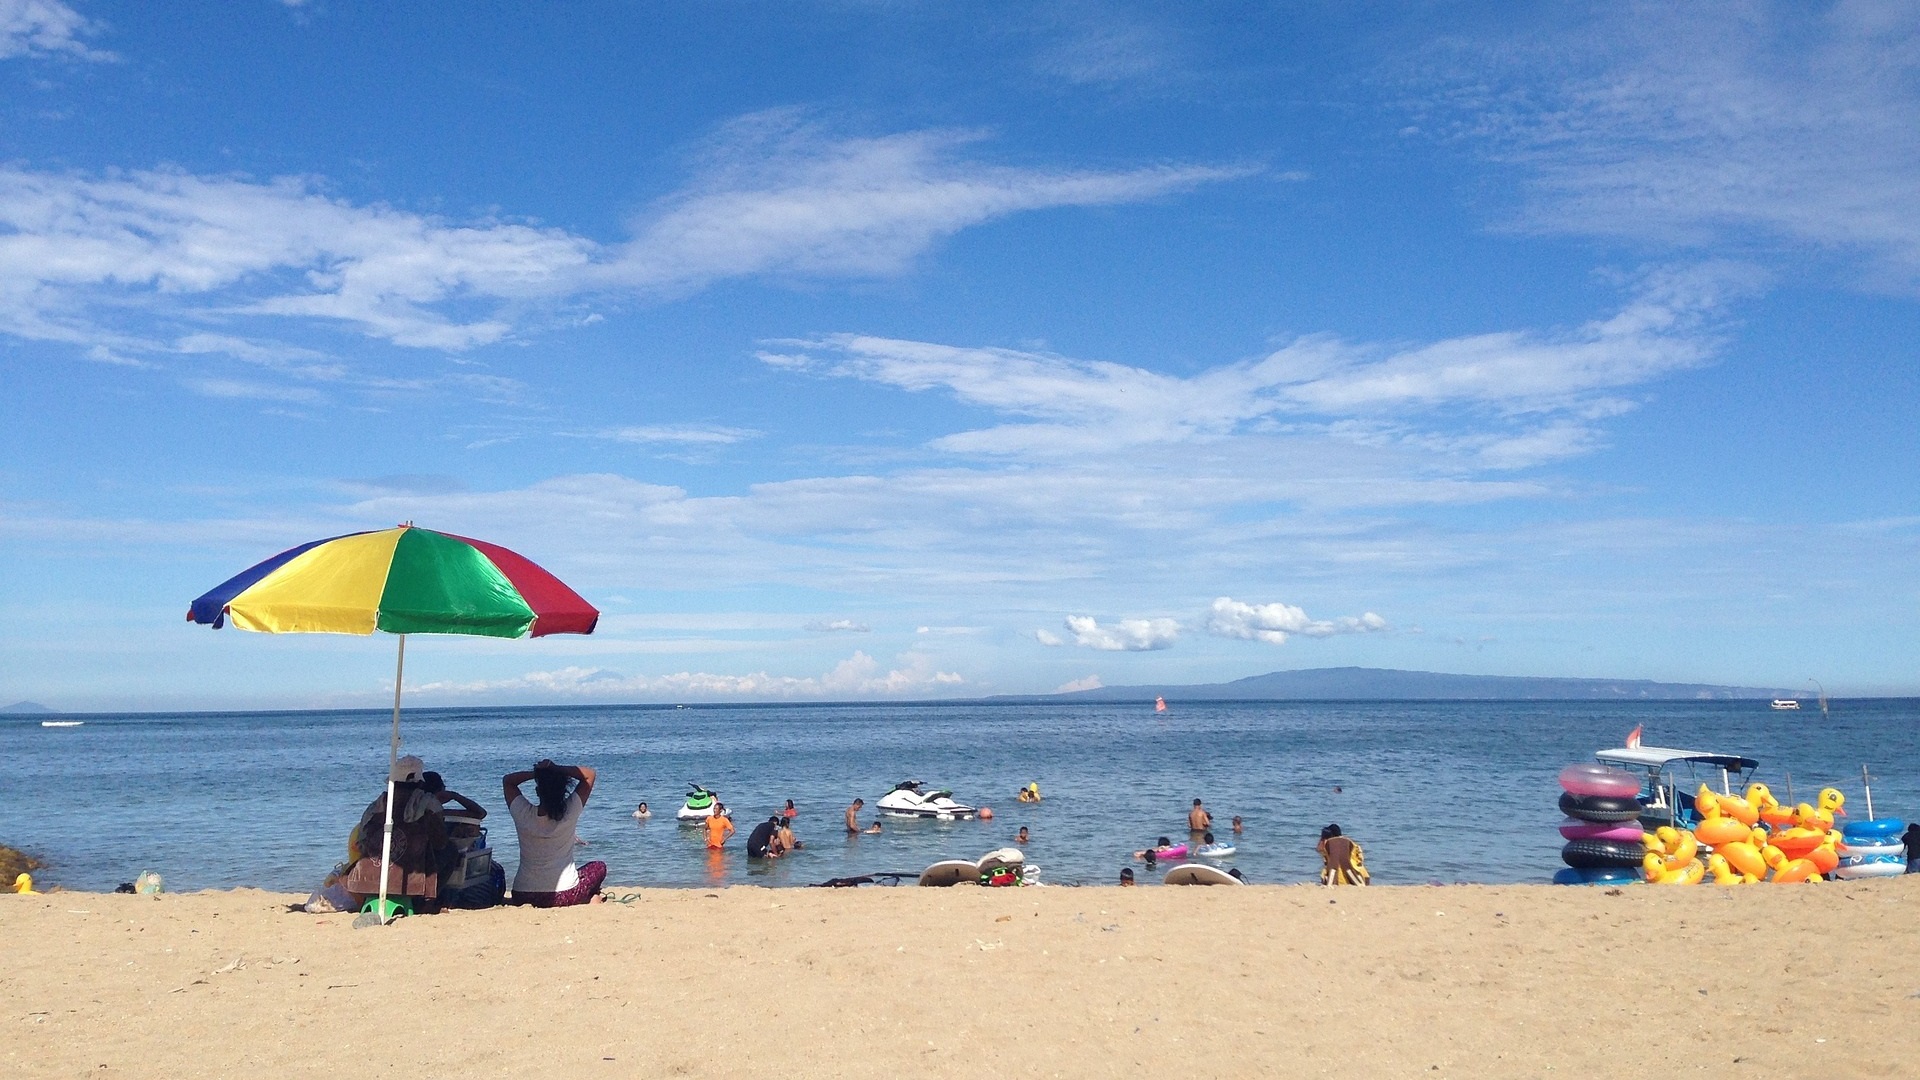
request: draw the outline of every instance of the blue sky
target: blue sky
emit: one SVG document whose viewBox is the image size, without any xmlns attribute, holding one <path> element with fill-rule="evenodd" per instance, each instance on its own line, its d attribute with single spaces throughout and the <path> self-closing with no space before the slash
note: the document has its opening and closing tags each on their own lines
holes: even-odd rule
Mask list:
<svg viewBox="0 0 1920 1080">
<path fill-rule="evenodd" d="M 408 684 L 419 703 L 923 698 L 1234 678 L 1278 669 L 1352 664 L 1494 674 L 1659 678 L 1863 693 L 1920 692 L 1920 511 L 1915 504 L 1920 323 L 1920 7 L 1913 4 L 1511 5 L 790 3 L 435 5 L 0 0 L 0 695 L 76 709 L 361 705 L 391 693 L 391 648 L 364 639 L 211 632 L 182 622 L 187 601 L 247 564 L 311 538 L 408 520 L 513 546 L 559 574 L 606 612 L 595 636 L 512 642 L 417 638 Z"/>
</svg>

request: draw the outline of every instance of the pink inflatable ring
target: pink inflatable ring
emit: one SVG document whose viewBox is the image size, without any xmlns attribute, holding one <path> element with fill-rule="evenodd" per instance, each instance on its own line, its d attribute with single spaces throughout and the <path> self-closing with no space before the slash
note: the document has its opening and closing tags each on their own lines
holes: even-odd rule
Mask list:
<svg viewBox="0 0 1920 1080">
<path fill-rule="evenodd" d="M 1624 770 L 1597 764 L 1571 764 L 1562 769 L 1558 777 L 1560 784 L 1565 791 L 1578 796 L 1637 797 L 1641 790 L 1641 781 L 1637 776 Z"/>
</svg>

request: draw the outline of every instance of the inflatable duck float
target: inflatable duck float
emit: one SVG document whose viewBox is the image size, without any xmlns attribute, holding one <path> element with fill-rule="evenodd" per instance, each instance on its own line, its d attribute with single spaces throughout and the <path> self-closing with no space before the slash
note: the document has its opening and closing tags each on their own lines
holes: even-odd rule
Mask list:
<svg viewBox="0 0 1920 1080">
<path fill-rule="evenodd" d="M 23 872 L 18 874 L 12 885 L 12 889 L 16 894 L 31 895 L 39 895 L 33 887 L 33 882 L 30 874 Z"/>
<path fill-rule="evenodd" d="M 1642 864 L 1644 878 L 1651 884 L 1696 884 L 1705 877 L 1706 869 L 1698 858 L 1698 841 L 1692 832 L 1665 826 L 1643 836 L 1647 851 Z"/>
</svg>

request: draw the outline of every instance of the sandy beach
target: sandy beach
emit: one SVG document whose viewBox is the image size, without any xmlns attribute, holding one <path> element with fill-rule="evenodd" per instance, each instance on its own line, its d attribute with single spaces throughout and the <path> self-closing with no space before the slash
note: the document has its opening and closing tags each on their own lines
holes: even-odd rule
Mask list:
<svg viewBox="0 0 1920 1080">
<path fill-rule="evenodd" d="M 406 919 L 386 928 L 353 929 L 350 916 L 289 913 L 298 897 L 247 890 L 152 897 L 74 893 L 0 897 L 2 1066 L 10 1076 L 496 1075 L 541 1064 L 554 1076 L 638 1076 L 1106 1075 L 1169 1071 L 1182 1075 L 1615 1076 L 1683 1066 L 1751 1076 L 1912 1076 L 1920 1044 L 1920 876 L 1888 881 L 1726 889 L 1514 886 L 1157 888 L 613 890 L 635 901 L 557 911 L 506 909 Z"/>
</svg>

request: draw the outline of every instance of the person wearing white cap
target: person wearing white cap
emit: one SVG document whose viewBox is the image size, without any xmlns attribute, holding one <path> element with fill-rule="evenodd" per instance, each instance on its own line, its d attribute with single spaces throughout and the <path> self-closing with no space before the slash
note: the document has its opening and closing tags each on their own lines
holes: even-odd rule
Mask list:
<svg viewBox="0 0 1920 1080">
<path fill-rule="evenodd" d="M 394 761 L 391 771 L 395 809 L 393 817 L 392 866 L 387 873 L 387 893 L 392 896 L 415 898 L 430 907 L 437 898 L 443 853 L 449 847 L 441 802 L 424 788 L 424 761 L 410 754 Z M 387 796 L 383 793 L 367 806 L 351 840 L 349 853 L 357 858 L 343 883 L 359 904 L 380 892 L 383 839 Z"/>
</svg>

